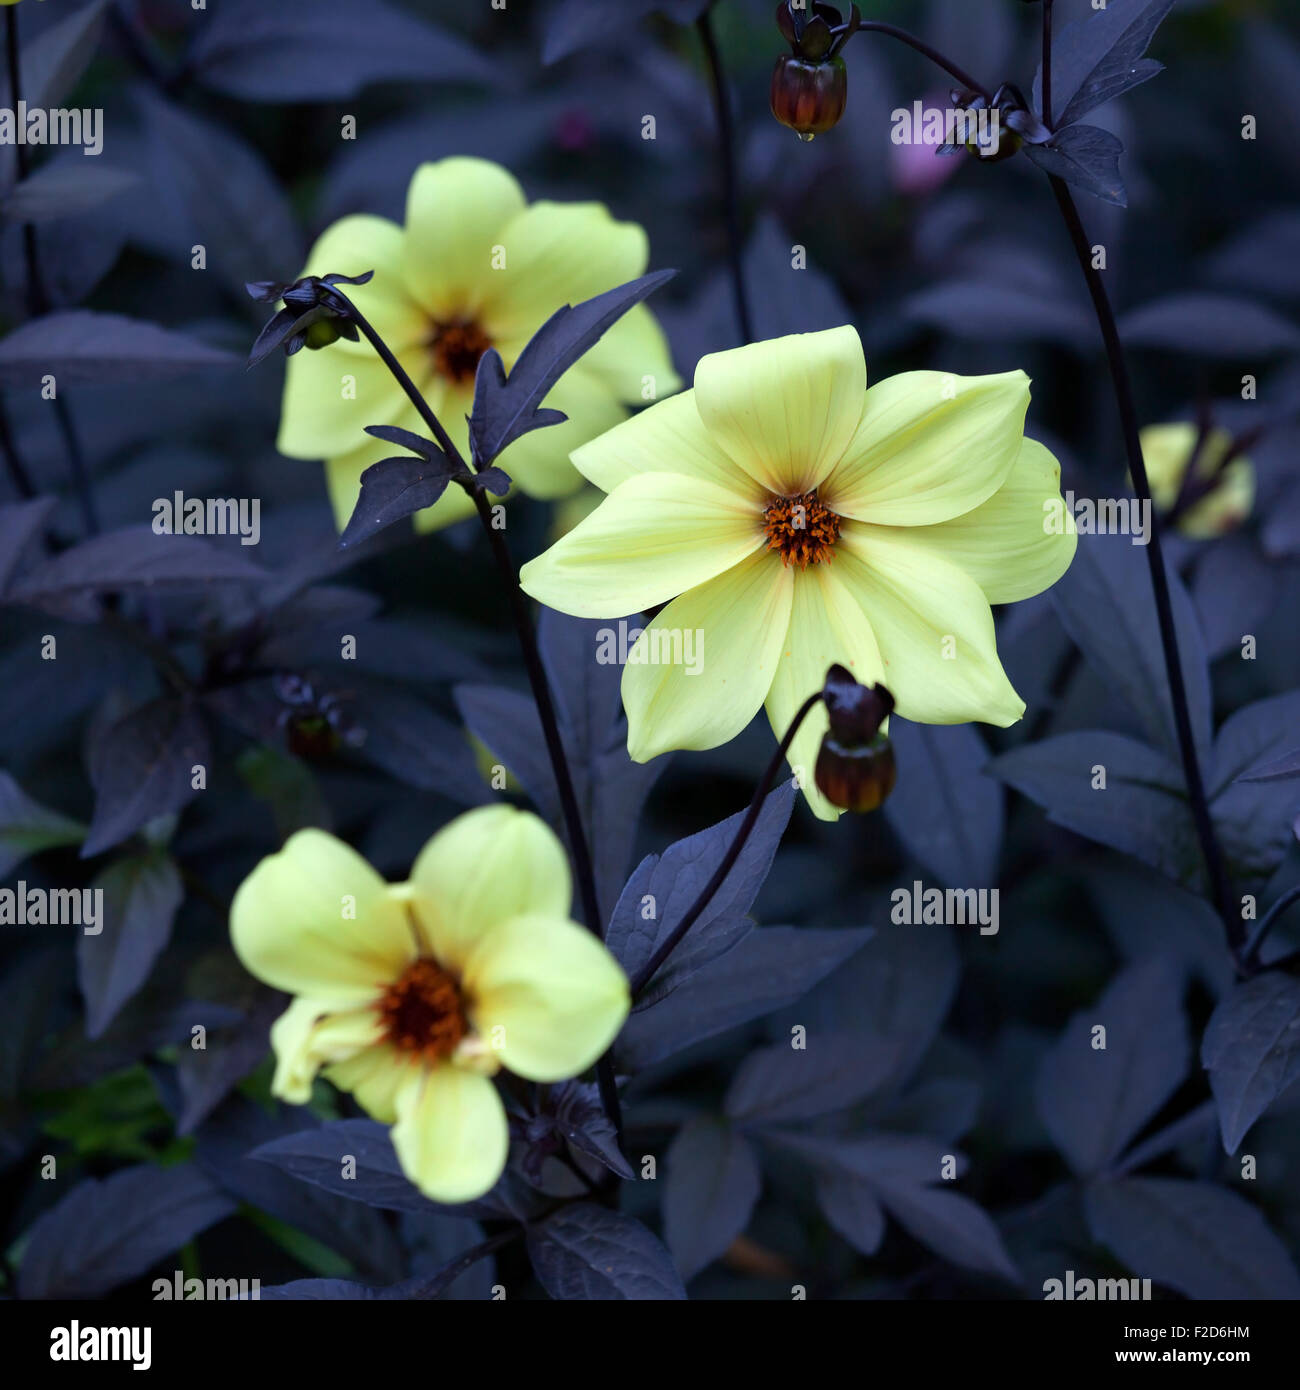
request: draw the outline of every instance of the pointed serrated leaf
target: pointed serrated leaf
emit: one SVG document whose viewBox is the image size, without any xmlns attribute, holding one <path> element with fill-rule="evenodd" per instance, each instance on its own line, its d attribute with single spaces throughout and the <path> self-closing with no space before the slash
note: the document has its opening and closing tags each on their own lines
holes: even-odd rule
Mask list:
<svg viewBox="0 0 1300 1390">
<path fill-rule="evenodd" d="M 1104 201 L 1120 207 L 1127 207 L 1127 195 L 1119 170 L 1119 159 L 1123 152 L 1123 146 L 1119 139 L 1109 132 L 1094 126 L 1076 125 L 1062 128 L 1046 144 L 1026 144 L 1024 153 L 1044 171 Z"/>
<path fill-rule="evenodd" d="M 543 408 L 543 400 L 558 380 L 622 316 L 674 276 L 676 271 L 668 270 L 648 274 L 574 306 L 564 306 L 547 320 L 524 348 L 507 377 L 499 355 L 490 349 L 479 362 L 469 436 L 477 465 L 489 466 L 512 441 L 528 431 L 564 420 L 561 412 Z"/>
</svg>

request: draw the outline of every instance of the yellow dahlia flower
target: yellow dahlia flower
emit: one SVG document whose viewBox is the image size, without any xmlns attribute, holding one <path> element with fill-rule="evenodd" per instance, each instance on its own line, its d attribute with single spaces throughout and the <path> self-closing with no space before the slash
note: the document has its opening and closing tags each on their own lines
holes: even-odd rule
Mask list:
<svg viewBox="0 0 1300 1390">
<path fill-rule="evenodd" d="M 934 724 L 978 720 L 1006 726 L 1025 709 L 999 663 L 990 605 L 1028 598 L 1053 584 L 1069 566 L 1076 542 L 1072 521 L 1048 528 L 1046 502 L 1059 499 L 1059 465 L 1045 447 L 1022 436 L 1030 385 L 1022 371 L 972 378 L 917 370 L 867 388 L 863 351 L 853 327 L 762 342 L 701 359 L 693 389 L 653 407 L 574 452 L 577 469 L 609 494 L 594 513 L 521 571 L 522 587 L 544 604 L 583 617 L 618 618 L 667 603 L 632 649 L 622 679 L 630 757 L 643 762 L 669 749 L 714 747 L 737 735 L 764 703 L 778 736 L 836 662 L 864 683 L 884 682 L 905 718 Z M 813 809 L 826 820 L 839 814 L 817 790 L 810 775 L 827 717 L 819 707 L 804 723 L 789 755 Z M 701 650 L 702 662 L 674 664 L 676 650 Z"/>
<path fill-rule="evenodd" d="M 1210 429 L 1196 464 L 1196 480 L 1203 482 L 1219 474 L 1214 486 L 1181 512 L 1174 523 L 1176 528 L 1192 538 L 1209 539 L 1236 529 L 1251 513 L 1255 496 L 1255 469 L 1250 459 L 1238 456 L 1223 466 L 1223 461 L 1232 443 L 1232 436 L 1221 428 Z M 1168 511 L 1178 500 L 1189 463 L 1199 436 L 1198 428 L 1189 422 L 1148 427 L 1141 432 L 1140 440 L 1154 503 L 1161 512 Z"/>
<path fill-rule="evenodd" d="M 391 1129 L 393 1142 L 406 1176 L 430 1198 L 444 1204 L 472 1200 L 493 1187 L 505 1164 L 508 1145 L 506 1114 L 491 1077 L 502 1067 L 533 1081 L 551 1082 L 574 1076 L 594 1063 L 617 1034 L 630 1008 L 628 982 L 612 956 L 589 932 L 569 919 L 570 881 L 564 850 L 555 835 L 534 814 L 492 805 L 463 814 L 436 834 L 419 854 L 407 883 L 389 886 L 354 850 L 320 830 L 301 830 L 257 866 L 236 892 L 230 925 L 235 951 L 250 974 L 297 997 L 272 1027 L 275 1095 L 294 1103 L 307 1102 L 318 1071 Z"/>
<path fill-rule="evenodd" d="M 465 456 L 477 361 L 487 348 L 496 347 L 508 371 L 534 332 L 561 306 L 590 298 L 645 273 L 648 257 L 647 235 L 637 224 L 615 221 L 599 203 L 528 202 L 511 173 L 482 159 L 458 157 L 420 166 L 409 185 L 404 227 L 372 215 L 348 215 L 324 231 L 310 253 L 304 274 L 376 272 L 372 282 L 347 291 L 388 344 Z M 329 491 L 339 529 L 347 523 L 356 501 L 362 471 L 395 450 L 363 433 L 367 425 L 394 425 L 427 435 L 427 427 L 365 339 L 297 353 L 288 360 L 278 449 L 291 457 L 325 459 Z M 565 496 L 583 485 L 567 458 L 571 450 L 628 417 L 625 406 L 662 398 L 680 388 L 662 333 L 647 307 L 639 304 L 623 317 L 552 389 L 544 404 L 567 415 L 566 422 L 530 433 L 513 443 L 497 460 L 524 492 L 543 499 Z M 436 529 L 473 513 L 473 503 L 462 489 L 453 487 L 414 520 L 418 530 Z"/>
</svg>

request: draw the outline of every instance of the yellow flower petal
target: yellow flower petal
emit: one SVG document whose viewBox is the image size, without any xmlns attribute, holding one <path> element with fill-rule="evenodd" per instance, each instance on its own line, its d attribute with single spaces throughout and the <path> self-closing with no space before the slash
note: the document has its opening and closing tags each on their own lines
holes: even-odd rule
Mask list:
<svg viewBox="0 0 1300 1390">
<path fill-rule="evenodd" d="M 403 390 L 373 352 L 368 357 L 338 352 L 337 344 L 318 350 L 303 349 L 288 361 L 277 450 L 291 458 L 328 459 L 353 451 L 372 442 L 364 432 L 366 425 L 392 423 L 405 413 L 410 403 Z M 423 390 L 430 382 L 423 349 L 412 349 L 398 356 L 403 366 Z"/>
<path fill-rule="evenodd" d="M 611 327 L 580 361 L 581 367 L 603 382 L 621 402 L 641 405 L 665 399 L 681 389 L 682 380 L 673 367 L 667 339 L 647 305 L 642 302 L 631 309 Z"/>
<path fill-rule="evenodd" d="M 764 543 L 758 504 L 699 479 L 684 483 L 680 474 L 643 474 L 625 481 L 594 513 L 545 552 L 523 566 L 519 581 L 526 592 L 546 605 L 577 616 L 615 618 L 645 611 L 729 569 Z"/>
<path fill-rule="evenodd" d="M 511 220 L 497 239 L 503 249 L 504 265 L 482 277 L 482 321 L 493 342 L 513 343 L 515 352 L 559 307 L 576 304 L 642 275 L 648 262 L 648 243 L 645 231 L 638 224 L 616 221 L 602 204 L 594 203 L 559 203 L 542 200 L 530 205 Z"/>
<path fill-rule="evenodd" d="M 912 721 L 939 724 L 979 721 L 1005 727 L 1021 718 L 1025 706 L 1008 681 L 997 652 L 994 626 L 989 604 L 975 580 L 943 558 L 918 535 L 905 530 L 850 523 L 844 527 L 834 557 L 838 576 L 869 615 L 883 663 L 883 682 L 895 697 L 897 713 Z"/>
<path fill-rule="evenodd" d="M 551 1082 L 574 1076 L 594 1063 L 614 1039 L 630 1009 L 629 983 L 611 953 L 587 930 L 560 918 L 536 914 L 514 918 L 484 937 L 465 965 L 464 985 L 473 1002 L 470 1010 L 475 1026 L 505 1066 L 518 1075 L 534 1081 Z"/>
<path fill-rule="evenodd" d="M 1234 529 L 1251 514 L 1255 499 L 1255 469 L 1249 458 L 1237 457 L 1223 467 L 1222 462 L 1232 444 L 1232 436 L 1222 428 L 1211 429 L 1197 457 L 1196 476 L 1201 482 L 1217 475 L 1214 487 L 1177 517 L 1176 528 L 1192 538 L 1211 539 Z M 1198 427 L 1187 423 L 1151 426 L 1141 431 L 1141 445 L 1153 499 L 1159 511 L 1168 511 L 1178 500 L 1186 473 L 1199 437 Z"/>
<path fill-rule="evenodd" d="M 781 647 L 780 657 L 766 705 L 775 736 L 782 738 L 801 705 L 824 685 L 829 666 L 840 663 L 862 683 L 871 685 L 881 680 L 882 662 L 873 628 L 856 597 L 843 582 L 839 546 L 831 564 L 819 563 L 794 574 L 794 590 L 790 622 Z M 840 813 L 817 789 L 814 780 L 817 752 L 829 722 L 820 704 L 806 716 L 789 750 L 789 761 L 814 812 L 823 820 L 836 820 Z"/>
<path fill-rule="evenodd" d="M 866 387 L 866 367 L 857 331 L 848 326 L 817 333 L 793 335 L 703 357 L 695 370 L 695 395 L 700 416 L 712 437 L 731 459 L 771 493 L 793 496 L 816 488 L 832 469 L 851 440 L 861 418 Z"/>
<path fill-rule="evenodd" d="M 508 225 L 525 209 L 526 201 L 520 185 L 506 169 L 479 158 L 455 157 L 420 166 L 409 185 L 406 208 L 406 229 L 401 262 L 409 291 L 434 319 L 447 320 L 477 312 L 494 279 L 493 252 Z"/>
<path fill-rule="evenodd" d="M 584 476 L 608 493 L 638 474 L 669 472 L 706 480 L 736 494 L 753 496 L 761 507 L 768 494 L 720 448 L 705 428 L 696 405 L 696 393 L 692 390 L 659 402 L 572 452 L 572 462 Z"/>
<path fill-rule="evenodd" d="M 894 376 L 870 388 L 858 429 L 821 491 L 821 499 L 839 515 L 890 526 L 931 525 L 968 512 L 992 496 L 1006 479 L 1018 457 L 1029 398 L 1029 378 L 1019 371 L 980 377 L 962 377 L 931 371 L 915 371 Z"/>
<path fill-rule="evenodd" d="M 397 1121 L 390 1134 L 405 1176 L 433 1201 L 450 1204 L 474 1200 L 489 1191 L 502 1173 L 508 1152 L 508 1129 L 504 1108 L 492 1082 L 483 1076 L 451 1064 L 440 1064 L 411 1075 L 396 1096 Z"/>
<path fill-rule="evenodd" d="M 536 815 L 505 805 L 492 805 L 474 809 L 455 818 L 426 843 L 411 870 L 411 881 L 432 906 L 436 920 L 424 922 L 438 960 L 459 969 L 478 942 L 508 919 L 533 911 L 565 919 L 570 909 L 572 889 L 566 852 L 555 833 Z"/>
<path fill-rule="evenodd" d="M 1052 454 L 1039 442 L 1025 439 L 1011 473 L 996 493 L 973 511 L 934 526 L 909 528 L 908 534 L 915 543 L 932 546 L 937 555 L 965 571 L 980 585 L 989 603 L 1008 603 L 1026 599 L 1051 587 L 1068 570 L 1078 544 L 1074 521 L 1059 493 L 1060 466 Z"/>
<path fill-rule="evenodd" d="M 331 1012 L 328 1005 L 312 998 L 296 998 L 272 1025 L 270 1035 L 276 1066 L 271 1088 L 272 1094 L 290 1103 L 303 1104 L 310 1099 L 313 1080 L 322 1066 L 349 1058 L 360 1051 L 369 1050 L 380 1034 L 380 1019 L 373 1008 L 354 1009 L 343 1012 Z"/>
<path fill-rule="evenodd" d="M 376 1120 L 391 1125 L 397 1120 L 397 1098 L 400 1091 L 423 1067 L 421 1060 L 409 1053 L 403 1053 L 389 1043 L 383 1042 L 368 1047 L 351 1057 L 328 1066 L 322 1074 L 335 1086 L 352 1094 L 360 1105 Z"/>
<path fill-rule="evenodd" d="M 249 972 L 271 986 L 334 1006 L 363 1003 L 399 974 L 413 954 L 412 935 L 403 905 L 392 897 L 383 880 L 357 852 L 325 832 L 308 829 L 295 833 L 278 853 L 264 858 L 237 890 L 231 909 L 231 937 L 236 954 Z"/>
<path fill-rule="evenodd" d="M 622 679 L 622 695 L 628 718 L 628 755 L 641 763 L 673 748 L 714 748 L 739 734 L 762 706 L 772 681 L 790 618 L 794 574 L 764 550 L 674 600 L 650 624 L 629 655 Z"/>
<path fill-rule="evenodd" d="M 344 285 L 339 288 L 351 299 L 396 353 L 405 352 L 427 338 L 428 317 L 409 293 L 401 268 L 403 229 L 387 219 L 365 214 L 348 215 L 326 229 L 314 243 L 302 275 L 324 276 L 333 273 L 354 276 L 373 270 L 374 278 L 364 285 Z M 374 348 L 361 336 L 356 343 L 341 338 L 335 345 L 341 354 L 374 357 Z M 311 357 L 311 350 L 303 349 L 289 361 L 290 371 L 304 356 Z"/>
</svg>

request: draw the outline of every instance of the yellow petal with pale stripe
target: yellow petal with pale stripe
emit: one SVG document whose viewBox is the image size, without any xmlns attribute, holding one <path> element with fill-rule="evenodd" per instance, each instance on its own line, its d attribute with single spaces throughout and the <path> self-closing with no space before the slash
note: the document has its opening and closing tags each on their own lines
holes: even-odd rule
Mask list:
<svg viewBox="0 0 1300 1390">
<path fill-rule="evenodd" d="M 477 808 L 457 817 L 435 835 L 421 851 L 411 871 L 411 880 L 433 907 L 435 919 L 424 923 L 438 960 L 459 970 L 479 941 L 506 920 L 530 911 L 567 919 L 571 903 L 571 881 L 566 853 L 556 834 L 536 815 L 503 804 Z"/>
<path fill-rule="evenodd" d="M 560 307 L 577 304 L 642 275 L 648 262 L 648 236 L 638 224 L 616 221 L 605 206 L 597 203 L 559 203 L 543 200 L 530 205 L 511 220 L 498 237 L 505 265 L 482 276 L 482 323 L 492 341 L 515 345 L 515 351 Z"/>
<path fill-rule="evenodd" d="M 972 511 L 933 526 L 907 529 L 906 537 L 915 543 L 932 547 L 936 555 L 963 570 L 977 582 L 989 603 L 1009 603 L 1029 598 L 1051 587 L 1065 573 L 1073 559 L 1077 542 L 1075 523 L 1060 494 L 1060 466 L 1054 456 L 1039 442 L 1025 439 L 1011 473 L 995 494 Z"/>
<path fill-rule="evenodd" d="M 815 489 L 843 454 L 862 416 L 867 370 L 857 330 L 847 326 L 817 333 L 793 335 L 702 357 L 695 372 L 695 396 L 700 416 L 713 439 L 739 467 L 772 493 L 791 496 Z"/>
<path fill-rule="evenodd" d="M 501 272 L 493 269 L 494 248 L 501 244 L 506 227 L 525 209 L 526 201 L 520 185 L 507 170 L 489 161 L 468 157 L 454 157 L 422 165 L 413 176 L 407 195 L 405 236 L 400 262 L 411 294 L 433 318 L 444 322 L 475 314 Z"/>
<path fill-rule="evenodd" d="M 838 575 L 869 616 L 883 662 L 883 682 L 894 696 L 898 713 L 911 721 L 939 724 L 979 721 L 1006 727 L 1023 716 L 1024 703 L 1012 688 L 1000 663 L 990 605 L 974 579 L 926 545 L 920 533 L 850 522 L 843 529 L 834 559 Z"/>
<path fill-rule="evenodd" d="M 1018 457 L 1029 400 L 1029 378 L 1019 371 L 980 377 L 963 377 L 931 371 L 906 372 L 871 387 L 859 426 L 821 490 L 821 500 L 842 516 L 884 525 L 905 526 L 931 525 L 968 512 L 992 496 L 1005 481 Z"/>
<path fill-rule="evenodd" d="M 628 981 L 610 952 L 587 930 L 569 921 L 537 914 L 513 918 L 484 937 L 465 965 L 463 981 L 472 1002 L 471 1013 L 476 1029 L 508 1069 L 532 1081 L 552 1082 L 576 1075 L 595 1063 L 613 1040 L 631 1008 Z"/>
<path fill-rule="evenodd" d="M 577 616 L 616 618 L 645 611 L 731 568 L 763 544 L 762 513 L 757 504 L 700 479 L 685 483 L 679 474 L 647 474 L 633 477 L 616 489 L 592 514 L 548 550 L 522 567 L 520 582 L 525 591 L 546 605 Z"/>
<path fill-rule="evenodd" d="M 767 495 L 764 489 L 723 451 L 706 429 L 697 408 L 695 391 L 688 391 L 655 404 L 573 452 L 572 462 L 587 479 L 608 493 L 638 474 L 667 472 L 703 479 L 740 495 L 749 495 L 762 505 Z"/>
<path fill-rule="evenodd" d="M 881 680 L 882 661 L 873 627 L 854 594 L 843 582 L 838 546 L 832 564 L 819 563 L 795 574 L 791 616 L 766 706 L 776 739 L 783 738 L 796 713 L 809 696 L 822 689 L 830 665 L 841 664 L 860 682 L 871 685 Z M 817 753 L 827 725 L 826 711 L 820 704 L 808 713 L 789 749 L 789 761 L 815 814 L 823 820 L 836 820 L 840 813 L 817 789 L 814 780 Z"/>
<path fill-rule="evenodd" d="M 267 984 L 293 994 L 304 995 L 334 1007 L 367 1001 L 398 975 L 415 952 L 404 906 L 392 896 L 382 878 L 350 847 L 323 831 L 308 829 L 295 833 L 278 853 L 264 858 L 237 890 L 231 909 L 231 937 L 236 954 L 249 972 Z"/>
<path fill-rule="evenodd" d="M 337 352 L 337 344 L 315 351 L 304 349 L 288 360 L 277 449 L 286 456 L 310 459 L 329 459 L 364 446 L 369 438 L 364 432 L 366 425 L 391 423 L 404 413 L 408 403 L 405 393 L 377 357 Z M 399 356 L 403 366 L 419 382 L 425 367 L 423 349 L 411 349 Z"/>
<path fill-rule="evenodd" d="M 622 695 L 628 718 L 628 755 L 641 763 L 673 748 L 703 749 L 716 747 L 739 734 L 762 706 L 771 685 L 789 621 L 795 577 L 774 555 L 762 550 L 722 574 L 674 599 L 648 626 L 629 655 L 622 679 Z"/>
<path fill-rule="evenodd" d="M 403 1171 L 411 1182 L 434 1202 L 450 1204 L 474 1200 L 490 1190 L 503 1171 L 508 1151 L 508 1131 L 505 1110 L 492 1082 L 483 1076 L 446 1062 L 419 1070 L 399 1089 L 394 1104 L 397 1120 L 390 1134 Z"/>
<path fill-rule="evenodd" d="M 404 1053 L 386 1041 L 366 1048 L 348 1059 L 336 1062 L 325 1069 L 323 1075 L 335 1086 L 354 1095 L 358 1103 L 376 1120 L 391 1125 L 397 1120 L 397 1097 L 401 1090 L 423 1067 L 423 1061 L 411 1053 Z"/>
</svg>

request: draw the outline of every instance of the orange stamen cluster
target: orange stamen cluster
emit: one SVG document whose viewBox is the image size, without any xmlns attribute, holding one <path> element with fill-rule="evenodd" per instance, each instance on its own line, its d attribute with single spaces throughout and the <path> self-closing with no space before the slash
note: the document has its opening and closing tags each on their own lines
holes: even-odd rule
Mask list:
<svg viewBox="0 0 1300 1390">
<path fill-rule="evenodd" d="M 786 567 L 795 562 L 803 571 L 811 564 L 830 561 L 832 550 L 840 534 L 841 518 L 822 503 L 814 491 L 794 496 L 774 498 L 765 509 L 764 522 L 769 549 L 779 552 Z"/>
<path fill-rule="evenodd" d="M 449 1058 L 469 1030 L 461 992 L 456 981 L 430 958 L 417 959 L 384 993 L 378 1007 L 387 1040 L 401 1051 L 417 1054 L 430 1061 Z"/>
<path fill-rule="evenodd" d="M 480 358 L 493 344 L 476 321 L 454 320 L 449 322 L 437 324 L 429 341 L 436 372 L 441 376 L 459 385 L 473 381 Z"/>
</svg>

